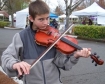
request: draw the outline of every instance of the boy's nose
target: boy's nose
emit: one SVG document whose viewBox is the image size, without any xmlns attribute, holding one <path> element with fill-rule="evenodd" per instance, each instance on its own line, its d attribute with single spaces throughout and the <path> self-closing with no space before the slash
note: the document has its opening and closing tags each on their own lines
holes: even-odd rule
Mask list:
<svg viewBox="0 0 105 84">
<path fill-rule="evenodd" d="M 44 23 L 46 26 L 48 24 L 48 20 L 45 20 Z"/>
</svg>

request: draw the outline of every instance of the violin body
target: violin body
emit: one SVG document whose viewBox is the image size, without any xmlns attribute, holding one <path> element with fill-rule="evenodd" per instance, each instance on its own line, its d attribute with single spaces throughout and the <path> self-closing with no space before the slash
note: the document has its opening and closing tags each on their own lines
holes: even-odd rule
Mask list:
<svg viewBox="0 0 105 84">
<path fill-rule="evenodd" d="M 36 42 L 37 44 L 45 46 L 50 46 L 53 42 L 54 44 L 54 40 L 55 42 L 59 37 L 60 34 L 59 33 L 55 28 L 49 27 L 49 28 L 47 32 L 43 31 L 45 32 L 39 31 L 37 32 L 35 36 Z M 61 40 L 60 40 L 55 44 L 54 48 L 55 47 L 60 51 L 65 54 L 69 54 L 75 51 L 76 49 L 77 51 L 77 49 L 73 47 L 68 44 L 67 44 Z M 66 36 L 62 37 L 76 44 L 78 43 L 76 39 L 69 36 Z M 49 32 L 50 32 L 50 33 L 49 34 Z"/>
<path fill-rule="evenodd" d="M 78 43 L 76 39 L 71 37 L 67 35 L 66 35 L 61 38 L 60 37 L 60 41 L 59 39 L 58 41 L 59 37 L 63 36 L 59 34 L 58 30 L 52 27 L 48 26 L 47 26 L 45 30 L 38 30 L 34 37 L 37 44 L 48 47 L 53 44 L 55 45 L 53 46 L 55 47 L 60 51 L 65 54 L 70 54 L 77 50 L 82 50 L 83 48 L 77 45 Z M 91 59 L 93 59 L 92 63 L 93 62 L 97 63 L 95 65 L 96 67 L 98 63 L 98 65 L 103 65 L 104 61 L 100 59 L 99 58 L 96 54 L 92 54 L 91 52 L 90 57 L 91 55 Z M 53 43 L 57 43 L 55 44 Z"/>
</svg>

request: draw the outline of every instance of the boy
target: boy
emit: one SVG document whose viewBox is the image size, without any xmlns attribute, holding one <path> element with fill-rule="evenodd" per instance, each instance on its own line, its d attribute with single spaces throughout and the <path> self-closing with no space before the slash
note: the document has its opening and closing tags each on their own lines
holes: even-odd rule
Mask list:
<svg viewBox="0 0 105 84">
<path fill-rule="evenodd" d="M 81 57 L 89 57 L 90 51 L 90 49 L 84 48 L 82 49 L 84 50 L 76 51 L 73 56 L 68 55 L 68 56 L 63 54 L 60 52 L 54 47 L 36 64 L 32 69 L 30 69 L 31 65 L 33 62 L 33 61 L 37 59 L 40 54 L 47 49 L 47 47 L 39 45 L 35 42 L 35 38 L 34 38 L 37 29 L 46 29 L 47 26 L 49 21 L 49 8 L 46 3 L 40 0 L 33 1 L 35 2 L 30 3 L 29 8 L 29 13 L 30 27 L 29 27 L 18 33 L 16 33 L 11 44 L 8 47 L 3 53 L 2 56 L 2 66 L 4 70 L 8 75 L 8 76 L 13 77 L 13 76 L 22 75 L 23 72 L 25 74 L 23 78 L 23 80 L 24 84 L 62 84 L 61 80 L 60 79 L 60 75 L 59 68 L 66 70 L 70 70 L 72 66 L 76 64 L 80 56 Z M 21 60 L 19 59 L 20 57 L 21 59 Z M 18 75 L 17 73 L 18 71 Z"/>
</svg>

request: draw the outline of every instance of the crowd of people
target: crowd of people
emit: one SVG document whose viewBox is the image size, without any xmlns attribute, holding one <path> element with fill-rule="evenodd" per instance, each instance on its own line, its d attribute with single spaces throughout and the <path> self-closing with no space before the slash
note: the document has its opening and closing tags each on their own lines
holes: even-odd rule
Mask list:
<svg viewBox="0 0 105 84">
<path fill-rule="evenodd" d="M 84 25 L 88 25 L 86 24 L 90 25 L 93 25 L 93 23 L 91 19 L 89 17 L 88 21 L 85 17 L 85 19 L 83 19 L 82 24 Z"/>
</svg>

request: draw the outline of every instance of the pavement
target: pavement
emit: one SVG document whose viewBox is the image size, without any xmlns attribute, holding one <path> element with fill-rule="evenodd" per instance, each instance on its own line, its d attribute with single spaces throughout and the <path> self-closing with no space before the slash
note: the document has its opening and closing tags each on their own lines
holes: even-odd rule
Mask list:
<svg viewBox="0 0 105 84">
<path fill-rule="evenodd" d="M 90 58 L 85 59 L 87 58 L 82 58 L 78 60 L 80 61 L 74 66 L 73 67 L 70 71 L 62 71 L 61 69 L 62 73 L 62 79 L 64 84 L 105 84 L 105 76 L 104 78 L 105 74 L 105 64 L 101 65 L 95 66 L 95 63 L 92 63 L 92 59 Z M 105 61 L 105 43 L 100 42 L 96 42 L 92 41 L 82 40 L 78 39 L 78 45 L 82 47 L 87 47 L 92 49 L 92 53 L 96 52 L 98 56 L 100 56 L 99 60 L 100 59 L 103 59 L 101 60 Z"/>
<path fill-rule="evenodd" d="M 63 84 L 105 84 L 105 64 L 96 66 L 95 65 L 94 67 L 95 63 L 92 63 L 92 59 L 90 58 L 80 58 L 78 63 L 74 66 L 72 68 L 70 71 L 65 71 L 61 70 L 61 77 Z M 87 47 L 92 49 L 92 53 L 97 52 L 97 55 L 101 56 L 100 57 L 100 59 L 105 60 L 105 42 L 90 41 L 81 39 L 77 39 L 78 43 L 79 46 L 83 47 Z M 15 33 L 19 32 L 23 29 L 15 29 L 17 30 L 6 29 L 0 28 L 0 57 L 2 53 L 6 48 L 12 41 L 12 39 Z M 18 82 L 20 83 L 18 84 L 22 84 L 22 81 L 16 80 L 18 79 L 14 77 L 14 80 Z M 60 32 L 64 31 L 60 29 Z M 1 67 L 0 69 L 1 71 Z"/>
<path fill-rule="evenodd" d="M 13 29 L 14 28 L 9 28 L 5 27 L 7 28 L 0 28 L 0 57 L 2 54 L 2 53 L 12 41 L 12 39 L 15 34 L 16 33 L 21 31 L 23 29 L 19 28 Z M 12 77 L 13 80 L 19 84 L 23 84 L 23 83 L 20 79 L 19 81 L 17 77 Z M 5 74 L 6 74 L 1 67 L 1 66 L 0 67 L 0 71 L 1 71 Z M 1 57 L 0 58 L 0 65 L 1 65 Z"/>
</svg>

